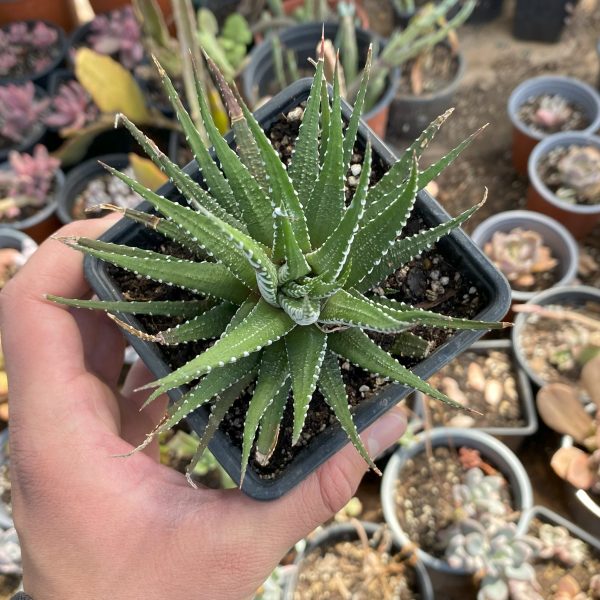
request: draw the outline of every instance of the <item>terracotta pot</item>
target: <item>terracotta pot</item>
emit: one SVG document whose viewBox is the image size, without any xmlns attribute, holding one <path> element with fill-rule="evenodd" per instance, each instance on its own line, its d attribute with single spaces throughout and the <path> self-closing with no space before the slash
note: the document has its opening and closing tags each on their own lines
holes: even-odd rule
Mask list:
<svg viewBox="0 0 600 600">
<path fill-rule="evenodd" d="M 548 137 L 538 144 L 530 155 L 528 163 L 528 173 L 530 183 L 527 194 L 527 209 L 537 211 L 552 217 L 566 227 L 576 239 L 581 239 L 588 235 L 600 221 L 600 204 L 592 205 L 570 204 L 559 199 L 544 183 L 538 173 L 538 167 L 540 160 L 555 148 L 573 145 L 591 145 L 600 149 L 600 137 L 580 132 L 563 132 Z"/>
<path fill-rule="evenodd" d="M 582 131 L 593 133 L 600 128 L 600 98 L 595 90 L 591 86 L 572 78 L 557 76 L 540 76 L 525 81 L 515 88 L 509 99 L 508 106 L 508 113 L 513 125 L 513 166 L 519 175 L 527 175 L 527 162 L 530 155 L 537 144 L 548 136 L 527 126 L 519 119 L 518 114 L 521 106 L 531 98 L 538 97 L 545 94 L 557 94 L 569 101 L 578 105 L 585 113 L 590 123 L 588 127 Z"/>
<path fill-rule="evenodd" d="M 291 15 L 296 10 L 305 5 L 305 0 L 284 0 L 283 5 L 284 10 L 287 15 Z M 357 2 L 355 7 L 356 9 L 356 14 L 360 22 L 362 28 L 368 30 L 369 28 L 369 18 L 363 7 Z M 331 9 L 336 9 L 336 8 L 340 0 L 328 0 L 328 3 Z"/>
<path fill-rule="evenodd" d="M 75 22 L 69 0 L 0 0 L 0 26 L 15 21 L 35 19 L 36 20 L 47 20 L 55 23 L 61 27 L 67 32 L 74 28 Z"/>
</svg>

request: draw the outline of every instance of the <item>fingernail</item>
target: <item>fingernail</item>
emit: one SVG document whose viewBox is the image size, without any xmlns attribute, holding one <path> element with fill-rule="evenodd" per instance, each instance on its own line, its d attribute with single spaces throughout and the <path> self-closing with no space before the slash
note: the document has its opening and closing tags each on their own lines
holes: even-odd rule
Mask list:
<svg viewBox="0 0 600 600">
<path fill-rule="evenodd" d="M 370 455 L 375 458 L 382 452 L 393 444 L 404 434 L 407 424 L 407 419 L 405 411 L 400 407 L 396 406 L 377 421 L 368 429 L 368 435 L 366 443 Z"/>
</svg>

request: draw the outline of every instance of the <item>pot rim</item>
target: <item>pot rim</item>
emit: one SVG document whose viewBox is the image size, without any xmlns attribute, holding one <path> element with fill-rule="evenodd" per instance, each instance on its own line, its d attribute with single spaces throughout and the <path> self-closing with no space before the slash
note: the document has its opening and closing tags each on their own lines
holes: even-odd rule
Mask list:
<svg viewBox="0 0 600 600">
<path fill-rule="evenodd" d="M 524 304 L 535 304 L 548 305 L 555 296 L 586 295 L 593 301 L 600 302 L 600 290 L 590 286 L 574 285 L 552 288 L 539 293 Z M 520 312 L 515 320 L 513 329 L 511 335 L 515 355 L 521 367 L 538 387 L 542 387 L 548 382 L 543 379 L 535 372 L 531 368 L 523 352 L 520 342 L 520 337 L 528 315 Z M 565 301 L 559 301 L 558 304 L 562 304 Z"/>
<path fill-rule="evenodd" d="M 459 428 L 435 428 L 430 431 L 423 431 L 416 436 L 414 441 L 409 447 L 400 447 L 391 457 L 384 471 L 381 486 L 381 501 L 385 520 L 400 545 L 413 543 L 404 532 L 400 524 L 397 514 L 395 495 L 396 482 L 400 479 L 402 469 L 406 461 L 423 451 L 426 442 L 430 442 L 433 447 L 444 446 L 449 440 L 455 447 L 468 445 L 482 451 L 485 457 L 485 450 L 498 457 L 506 464 L 509 472 L 502 472 L 509 483 L 512 476 L 520 494 L 518 509 L 521 513 L 518 524 L 524 519 L 524 514 L 533 504 L 533 491 L 529 477 L 524 467 L 513 451 L 493 436 L 478 430 Z M 463 576 L 474 575 L 473 571 L 460 568 L 451 568 L 444 559 L 434 557 L 417 546 L 416 554 L 427 568 L 442 573 Z"/>
<path fill-rule="evenodd" d="M 586 83 L 575 78 L 557 75 L 540 75 L 540 76 L 529 78 L 520 83 L 512 92 L 509 98 L 507 106 L 507 112 L 513 126 L 527 136 L 536 140 L 541 141 L 551 136 L 532 129 L 523 123 L 517 116 L 520 108 L 529 96 L 526 95 L 527 90 L 535 85 L 548 83 L 548 89 L 547 93 L 552 93 L 553 84 L 559 83 L 565 85 L 570 85 L 580 90 L 591 98 L 596 105 L 596 114 L 591 116 L 591 121 L 589 126 L 581 130 L 577 130 L 578 133 L 587 133 L 592 134 L 600 128 L 600 97 L 594 88 Z M 521 99 L 525 96 L 525 100 Z"/>
<path fill-rule="evenodd" d="M 536 231 L 535 225 L 539 224 L 553 230 L 559 237 L 568 255 L 565 273 L 550 289 L 567 285 L 573 281 L 577 275 L 579 255 L 579 248 L 571 233 L 558 221 L 544 214 L 527 210 L 512 210 L 498 213 L 484 220 L 476 227 L 471 236 L 471 238 L 482 250 L 486 242 L 490 241 L 494 233 L 505 230 L 502 226 L 506 220 L 517 219 L 523 223 L 519 227 Z M 524 302 L 537 295 L 538 291 L 530 292 L 515 290 L 511 288 L 511 294 L 514 301 Z"/>
</svg>

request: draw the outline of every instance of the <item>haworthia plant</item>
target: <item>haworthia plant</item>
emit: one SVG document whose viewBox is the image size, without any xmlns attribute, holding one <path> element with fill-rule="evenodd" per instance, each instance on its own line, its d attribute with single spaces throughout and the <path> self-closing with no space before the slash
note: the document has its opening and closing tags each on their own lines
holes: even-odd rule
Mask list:
<svg viewBox="0 0 600 600">
<path fill-rule="evenodd" d="M 252 455 L 259 465 L 267 465 L 278 443 L 286 403 L 293 410 L 292 443 L 300 441 L 312 397 L 318 389 L 357 449 L 369 464 L 374 467 L 354 425 L 339 364 L 340 359 L 401 384 L 409 385 L 455 408 L 461 406 L 424 382 L 377 344 L 369 331 L 396 336 L 390 347 L 396 355 L 422 356 L 430 351 L 430 344 L 409 330 L 419 326 L 465 329 L 501 328 L 504 324 L 467 321 L 413 308 L 370 292 L 394 270 L 430 247 L 442 236 L 463 224 L 474 209 L 440 226 L 403 240 L 400 234 L 412 210 L 420 184 L 428 180 L 418 168 L 419 153 L 446 117 L 438 118 L 377 185 L 371 187 L 372 149 L 367 141 L 359 184 L 348 203 L 344 184 L 351 151 L 355 146 L 360 107 L 355 109 L 348 127 L 343 125 L 338 82 L 334 86 L 332 99 L 324 93 L 324 63 L 319 59 L 290 166 L 287 170 L 261 127 L 212 62 L 208 61 L 230 116 L 238 151 L 233 151 L 219 135 L 198 85 L 200 112 L 217 157 L 211 159 L 164 70 L 159 71 L 207 186 L 201 187 L 173 163 L 125 117 L 124 125 L 188 201 L 185 207 L 141 186 L 125 174 L 106 168 L 149 202 L 158 215 L 145 220 L 138 211 L 125 211 L 124 217 L 156 230 L 188 250 L 191 257 L 185 260 L 148 250 L 84 239 L 65 239 L 67 245 L 140 276 L 197 293 L 199 299 L 192 302 L 103 302 L 50 298 L 71 306 L 119 313 L 172 315 L 181 324 L 153 335 L 131 328 L 115 317 L 115 321 L 144 340 L 170 345 L 205 339 L 216 339 L 208 349 L 146 388 L 153 390 L 146 404 L 168 391 L 186 385 L 189 389 L 142 445 L 203 405 L 211 406 L 211 416 L 199 446 L 204 449 L 243 386 L 250 390 L 242 446 L 242 481 Z M 453 152 L 435 166 L 436 173 L 456 158 Z M 360 96 L 364 97 L 368 80 L 367 72 Z"/>
</svg>

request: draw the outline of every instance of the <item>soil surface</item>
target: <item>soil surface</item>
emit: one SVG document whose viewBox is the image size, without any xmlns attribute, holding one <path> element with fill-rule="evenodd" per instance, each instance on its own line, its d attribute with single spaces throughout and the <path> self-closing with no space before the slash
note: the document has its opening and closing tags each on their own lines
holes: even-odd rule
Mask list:
<svg viewBox="0 0 600 600">
<path fill-rule="evenodd" d="M 400 554 L 391 555 L 388 549 L 391 543 L 384 541 L 376 547 L 357 540 L 353 542 L 348 541 L 340 542 L 329 548 L 320 548 L 312 552 L 304 559 L 298 575 L 298 581 L 294 596 L 294 600 L 321 600 L 325 598 L 332 600 L 389 600 L 393 598 L 397 600 L 416 600 L 422 597 L 417 590 L 415 573 Z"/>
<path fill-rule="evenodd" d="M 439 426 L 470 427 L 521 427 L 525 425 L 522 402 L 520 397 L 514 360 L 510 351 L 487 350 L 480 352 L 471 351 L 464 353 L 452 361 L 428 381 L 434 388 L 442 390 L 454 400 L 483 414 L 468 414 L 451 410 L 437 401 L 425 396 L 432 424 Z"/>
</svg>

